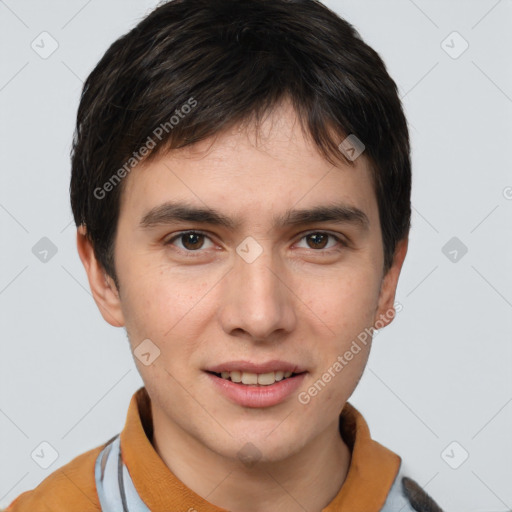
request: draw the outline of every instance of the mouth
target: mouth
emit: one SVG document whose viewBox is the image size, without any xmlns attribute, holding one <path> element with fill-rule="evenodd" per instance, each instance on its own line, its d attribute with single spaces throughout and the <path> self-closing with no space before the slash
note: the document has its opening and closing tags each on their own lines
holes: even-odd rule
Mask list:
<svg viewBox="0 0 512 512">
<path fill-rule="evenodd" d="M 263 387 L 272 385 L 279 382 L 294 378 L 307 372 L 296 372 L 280 370 L 263 373 L 255 373 L 236 370 L 234 371 L 225 371 L 219 372 L 207 371 L 207 372 L 217 377 L 237 384 L 241 384 L 246 386 Z"/>
<path fill-rule="evenodd" d="M 223 397 L 240 406 L 254 408 L 263 408 L 275 406 L 286 401 L 294 395 L 304 383 L 308 371 L 290 364 L 276 364 L 256 365 L 247 363 L 242 365 L 230 363 L 204 370 L 215 390 L 220 393 Z M 242 370 L 241 366 L 246 366 Z"/>
</svg>

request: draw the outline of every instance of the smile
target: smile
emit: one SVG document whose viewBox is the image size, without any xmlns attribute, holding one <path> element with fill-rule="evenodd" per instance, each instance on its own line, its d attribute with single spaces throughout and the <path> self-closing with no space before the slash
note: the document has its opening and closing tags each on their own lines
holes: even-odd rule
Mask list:
<svg viewBox="0 0 512 512">
<path fill-rule="evenodd" d="M 235 370 L 235 371 L 216 373 L 217 372 L 212 372 L 217 376 L 235 383 L 240 383 L 246 385 L 251 385 L 268 386 L 280 381 L 284 380 L 294 375 L 291 371 L 280 371 L 261 373 L 260 374 Z"/>
<path fill-rule="evenodd" d="M 278 371 L 262 373 L 253 373 L 234 370 L 219 373 L 211 371 L 205 372 L 213 386 L 221 395 L 237 405 L 254 408 L 263 408 L 277 405 L 285 401 L 298 392 L 308 372 L 294 373 L 290 371 Z"/>
</svg>

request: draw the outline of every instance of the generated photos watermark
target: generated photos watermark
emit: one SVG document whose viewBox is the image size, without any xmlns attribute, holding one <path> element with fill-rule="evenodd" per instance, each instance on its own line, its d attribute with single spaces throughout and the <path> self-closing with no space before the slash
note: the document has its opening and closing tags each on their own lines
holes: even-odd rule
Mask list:
<svg viewBox="0 0 512 512">
<path fill-rule="evenodd" d="M 353 340 L 350 347 L 342 355 L 340 354 L 337 358 L 314 384 L 313 384 L 305 391 L 298 393 L 298 400 L 301 404 L 306 405 L 326 387 L 328 383 L 337 376 L 362 349 L 361 344 L 366 346 L 369 340 L 371 340 L 383 326 L 387 325 L 395 316 L 398 313 L 403 309 L 403 305 L 397 301 L 394 306 L 381 315 L 372 327 L 366 328 L 358 334 L 356 339 Z"/>
<path fill-rule="evenodd" d="M 164 133 L 168 134 L 177 126 L 184 117 L 191 112 L 193 108 L 197 106 L 198 102 L 191 96 L 180 108 L 175 110 L 175 114 L 170 117 L 168 121 L 164 122 L 157 126 L 138 150 L 133 152 L 131 157 L 100 187 L 95 188 L 93 193 L 95 198 L 100 200 L 106 197 L 107 193 L 112 191 L 133 169 L 139 163 L 155 148 L 158 142 L 162 140 Z"/>
</svg>

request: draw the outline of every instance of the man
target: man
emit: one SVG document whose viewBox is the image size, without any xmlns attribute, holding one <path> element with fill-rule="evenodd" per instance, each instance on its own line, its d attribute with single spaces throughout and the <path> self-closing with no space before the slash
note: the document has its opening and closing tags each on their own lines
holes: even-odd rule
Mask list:
<svg viewBox="0 0 512 512">
<path fill-rule="evenodd" d="M 379 56 L 362 41 L 353 27 L 316 1 L 176 0 L 163 4 L 111 46 L 86 81 L 80 103 L 72 155 L 71 201 L 77 228 L 77 245 L 95 301 L 108 324 L 125 328 L 135 362 L 145 385 L 133 395 L 123 432 L 102 445 L 79 456 L 12 503 L 8 512 L 109 510 L 138 511 L 312 511 L 316 512 L 441 511 L 413 479 L 408 478 L 400 457 L 372 439 L 363 416 L 348 401 L 360 379 L 368 359 L 373 331 L 390 323 L 395 315 L 395 291 L 407 248 L 410 219 L 411 170 L 408 131 L 396 88 Z"/>
</svg>

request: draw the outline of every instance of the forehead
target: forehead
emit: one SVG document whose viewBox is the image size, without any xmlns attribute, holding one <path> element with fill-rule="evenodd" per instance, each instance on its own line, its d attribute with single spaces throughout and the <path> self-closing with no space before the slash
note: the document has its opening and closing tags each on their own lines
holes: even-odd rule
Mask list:
<svg viewBox="0 0 512 512">
<path fill-rule="evenodd" d="M 224 212 L 242 222 L 245 214 L 257 215 L 261 221 L 266 215 L 272 223 L 295 205 L 299 207 L 312 207 L 343 202 L 365 212 L 370 221 L 375 222 L 376 200 L 371 178 L 369 163 L 364 154 L 358 157 L 351 166 L 340 163 L 335 166 L 328 162 L 315 145 L 303 131 L 293 108 L 288 103 L 283 103 L 257 126 L 253 123 L 240 124 L 223 131 L 211 138 L 159 156 L 146 164 L 140 164 L 127 176 L 121 202 L 121 214 L 138 215 L 139 219 L 151 208 L 172 200 Z"/>
</svg>

